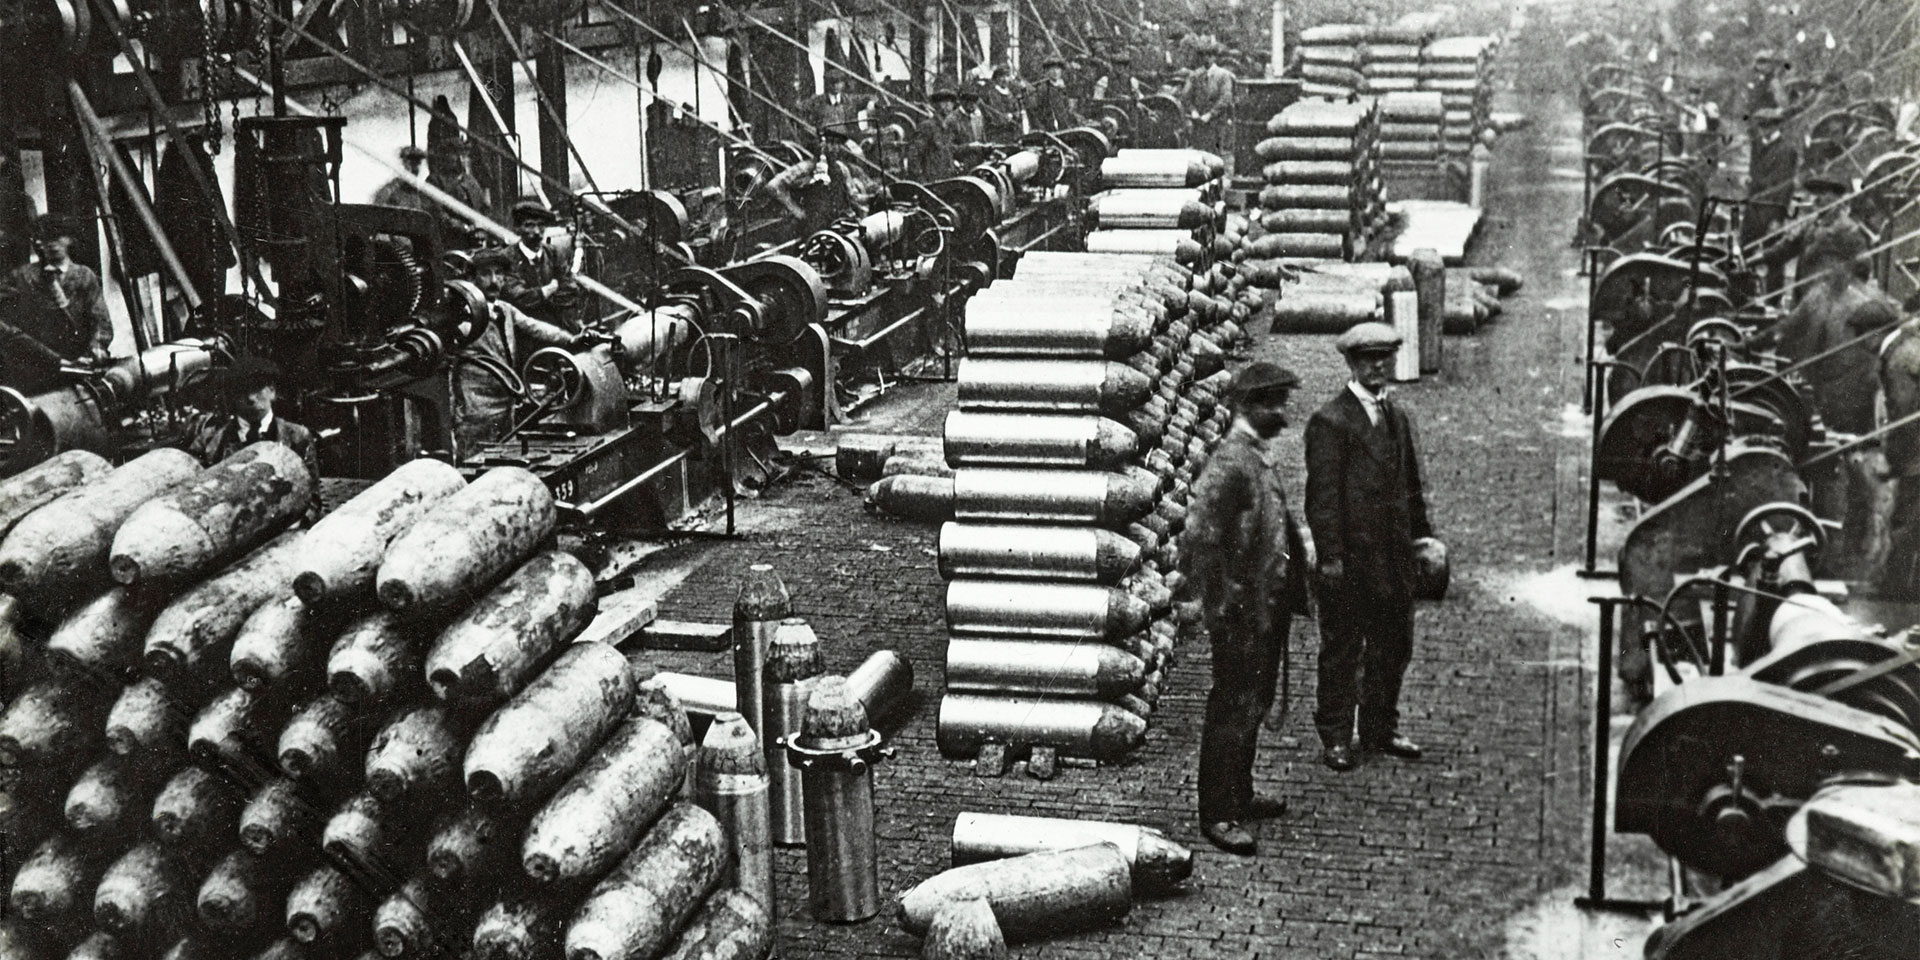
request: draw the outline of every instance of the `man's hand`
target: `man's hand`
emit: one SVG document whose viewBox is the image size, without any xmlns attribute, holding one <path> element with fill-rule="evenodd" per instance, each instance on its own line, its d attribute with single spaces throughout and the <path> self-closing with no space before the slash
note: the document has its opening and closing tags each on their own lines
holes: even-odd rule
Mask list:
<svg viewBox="0 0 1920 960">
<path fill-rule="evenodd" d="M 1317 565 L 1317 571 L 1320 577 L 1329 581 L 1338 581 L 1344 578 L 1344 569 L 1343 562 L 1337 558 L 1324 558 Z"/>
<path fill-rule="evenodd" d="M 543 297 L 552 297 L 558 290 L 560 285 L 558 279 L 549 281 L 540 288 L 540 292 Z"/>
</svg>

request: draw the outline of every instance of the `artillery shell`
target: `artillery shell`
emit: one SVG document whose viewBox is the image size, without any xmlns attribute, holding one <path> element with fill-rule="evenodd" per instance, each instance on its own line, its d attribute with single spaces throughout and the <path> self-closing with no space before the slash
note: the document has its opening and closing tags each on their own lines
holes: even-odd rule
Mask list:
<svg viewBox="0 0 1920 960">
<path fill-rule="evenodd" d="M 487 719 L 471 740 L 464 761 L 466 787 L 475 798 L 520 804 L 544 797 L 559 785 L 599 745 L 631 707 L 634 697 L 633 682 L 625 656 L 608 644 L 591 642 L 574 644 L 547 670 Z"/>
<path fill-rule="evenodd" d="M 1146 515 L 1154 503 L 1153 488 L 1134 476 L 1089 470 L 1023 470 L 970 468 L 958 471 L 952 482 L 955 519 L 971 522 L 1019 523 L 1023 522 L 1091 524 L 1109 528 L 1120 526 Z"/>
<path fill-rule="evenodd" d="M 310 509 L 315 482 L 301 456 L 288 446 L 264 440 L 245 447 L 136 509 L 114 533 L 109 563 L 111 575 L 118 583 L 178 583 L 206 574 L 264 542 Z"/>
<path fill-rule="evenodd" d="M 1023 694 L 1071 697 L 1089 696 L 1109 699 L 1136 690 L 1142 682 L 1146 667 L 1137 657 L 1112 646 L 1097 643 L 1018 640 L 989 640 L 954 637 L 948 642 L 946 678 L 948 690 L 997 694 Z"/>
<path fill-rule="evenodd" d="M 686 803 L 671 807 L 611 875 L 595 887 L 567 925 L 565 933 L 566 960 L 639 960 L 654 956 L 668 946 L 719 881 L 728 864 L 728 843 L 718 821 L 708 812 Z"/>
<path fill-rule="evenodd" d="M 965 812 L 956 817 L 950 847 L 954 867 L 1040 852 L 1066 850 L 1101 842 L 1114 844 L 1131 865 L 1132 882 L 1135 893 L 1164 893 L 1192 875 L 1193 853 L 1152 828 L 1112 822 Z"/>
<path fill-rule="evenodd" d="M 152 768 L 141 760 L 108 753 L 87 768 L 68 791 L 65 803 L 65 816 L 69 828 L 94 843 L 112 843 L 111 838 L 134 831 L 146 821 L 149 806 L 158 785 Z"/>
<path fill-rule="evenodd" d="M 482 914 L 474 929 L 473 952 L 474 960 L 561 960 L 562 926 L 576 904 L 569 898 L 541 896 L 531 897 L 511 896 L 494 904 Z"/>
<path fill-rule="evenodd" d="M 196 908 L 202 923 L 211 930 L 235 932 L 253 930 L 278 912 L 291 888 L 296 875 L 281 864 L 272 864 L 243 850 L 236 850 L 229 853 L 211 870 L 198 889 Z"/>
<path fill-rule="evenodd" d="M 1123 151 L 1102 161 L 1100 170 L 1101 180 L 1110 186 L 1134 188 L 1189 187 L 1205 184 L 1215 176 L 1206 163 L 1195 156 L 1184 157 L 1160 155 L 1161 151 Z"/>
<path fill-rule="evenodd" d="M 1068 850 L 1039 853 L 953 868 L 902 893 L 898 900 L 900 922 L 909 932 L 924 933 L 939 910 L 947 904 L 968 899 L 986 900 L 1006 935 L 1017 939 L 1041 933 L 1103 925 L 1125 916 L 1132 906 L 1129 864 L 1119 848 L 1108 842 Z"/>
<path fill-rule="evenodd" d="M 8 902 L 21 919 L 37 926 L 59 929 L 82 917 L 104 866 L 98 845 L 91 841 L 56 832 L 33 850 L 14 874 Z"/>
<path fill-rule="evenodd" d="M 256 856 L 264 856 L 272 852 L 286 851 L 317 842 L 319 838 L 319 813 L 305 797 L 302 788 L 291 779 L 279 778 L 268 782 L 256 791 L 242 811 L 239 827 L 241 845 Z"/>
<path fill-rule="evenodd" d="M 1137 452 L 1139 439 L 1126 427 L 1105 417 L 990 413 L 976 413 L 958 409 L 949 413 L 944 428 L 945 452 L 949 463 L 958 468 L 987 466 L 1116 469 Z"/>
<path fill-rule="evenodd" d="M 328 641 L 321 636 L 332 623 L 330 619 L 315 616 L 304 602 L 293 596 L 283 596 L 260 605 L 239 628 L 229 655 L 230 671 L 235 682 L 248 689 L 265 691 L 289 686 L 322 668 Z"/>
<path fill-rule="evenodd" d="M 369 906 L 365 895 L 346 874 L 331 864 L 321 864 L 310 871 L 294 886 L 287 899 L 285 913 L 288 932 L 300 943 L 312 944 L 325 939 L 330 940 L 348 933 L 349 926 L 362 918 Z"/>
<path fill-rule="evenodd" d="M 1151 383 L 1143 374 L 1120 363 L 1091 360 L 986 359 L 970 357 L 961 361 L 958 372 L 960 408 L 972 411 L 1026 411 L 1124 416 L 1126 412 L 1145 402 L 1151 391 Z"/>
<path fill-rule="evenodd" d="M 1201 262 L 1205 255 L 1205 248 L 1193 237 L 1193 231 L 1172 229 L 1128 229 L 1124 230 L 1098 230 L 1086 236 L 1086 244 L 1089 252 L 1119 252 L 1142 253 L 1173 257 L 1180 262 L 1189 264 Z"/>
<path fill-rule="evenodd" d="M 738 714 L 721 714 L 712 722 L 703 741 L 696 794 L 697 803 L 718 820 L 726 836 L 737 886 L 760 904 L 769 916 L 777 907 L 774 884 L 772 818 L 767 759 L 760 740 Z"/>
<path fill-rule="evenodd" d="M 351 762 L 361 756 L 369 739 L 372 726 L 363 712 L 330 693 L 325 693 L 302 705 L 281 732 L 277 746 L 277 755 L 281 769 L 290 777 L 324 781 L 337 779 L 351 770 Z"/>
<path fill-rule="evenodd" d="M 1159 189 L 1124 189 L 1104 191 L 1089 198 L 1087 214 L 1098 229 L 1192 229 L 1212 225 L 1216 213 L 1212 206 L 1195 198 L 1193 191 Z"/>
<path fill-rule="evenodd" d="M 502 811 L 471 804 L 443 815 L 435 824 L 427 845 L 427 860 L 430 872 L 437 878 L 451 885 L 477 883 L 501 870 L 508 869 L 521 835 L 521 821 Z"/>
<path fill-rule="evenodd" d="M 121 938 L 156 940 L 183 923 L 191 907 L 192 890 L 182 882 L 180 861 L 159 844 L 149 841 L 133 848 L 108 868 L 95 891 L 94 906 L 95 922 L 106 931 Z"/>
<path fill-rule="evenodd" d="M 371 705 L 394 700 L 419 680 L 422 658 L 420 632 L 391 610 L 377 610 L 350 621 L 334 642 L 328 654 L 326 668 L 329 690 L 337 697 L 354 706 Z"/>
<path fill-rule="evenodd" d="M 38 766 L 70 763 L 93 752 L 101 737 L 102 704 L 97 693 L 82 683 L 48 680 L 30 687 L 14 698 L 0 715 L 0 766 Z"/>
<path fill-rule="evenodd" d="M 273 739 L 284 717 L 283 708 L 276 702 L 243 688 L 233 687 L 216 697 L 201 709 L 188 730 L 188 751 L 196 757 L 219 760 L 231 765 L 246 766 L 257 760 L 262 766 L 272 766 L 275 748 Z"/>
<path fill-rule="evenodd" d="M 145 644 L 145 666 L 150 674 L 173 677 L 189 671 L 200 673 L 206 664 L 229 664 L 232 643 L 247 618 L 261 605 L 285 594 L 289 586 L 293 558 L 304 532 L 288 530 L 219 573 L 178 595 L 162 610 L 147 633 Z"/>
<path fill-rule="evenodd" d="M 922 951 L 923 960 L 1004 960 L 1008 955 L 1005 939 L 989 904 L 981 898 L 949 901 L 938 909 L 929 923 Z"/>
<path fill-rule="evenodd" d="M 497 706 L 518 691 L 554 650 L 578 634 L 592 618 L 598 606 L 593 573 L 574 556 L 557 550 L 534 556 L 466 610 L 440 633 L 426 659 L 427 677 L 437 696 Z"/>
<path fill-rule="evenodd" d="M 955 479 L 948 477 L 933 477 L 909 475 L 898 475 L 884 478 L 869 487 L 864 500 L 870 508 L 904 518 L 926 522 L 938 522 L 953 518 Z"/>
<path fill-rule="evenodd" d="M 668 805 L 685 780 L 685 753 L 670 728 L 643 716 L 624 721 L 607 740 L 531 819 L 522 844 L 522 863 L 528 875 L 541 884 L 592 878 L 612 867 Z"/>
<path fill-rule="evenodd" d="M 55 455 L 19 473 L 0 481 L 0 539 L 4 537 L 21 519 L 53 500 L 109 473 L 114 468 L 104 457 L 87 450 L 68 450 Z"/>
<path fill-rule="evenodd" d="M 1115 760 L 1137 746 L 1146 735 L 1146 721 L 1115 705 L 1091 701 L 1030 697 L 1006 697 L 951 693 L 942 699 L 937 731 L 940 750 L 951 756 L 972 756 L 984 743 L 994 742 L 1021 747 L 1037 745 L 1053 746 L 1064 754 L 1102 760 Z"/>
<path fill-rule="evenodd" d="M 107 562 L 116 529 L 141 505 L 201 471 L 200 463 L 182 450 L 156 449 L 51 501 L 14 523 L 0 544 L 0 589 L 16 596 L 33 609 L 45 613 L 58 613 L 76 600 L 112 584 Z"/>
<path fill-rule="evenodd" d="M 516 467 L 499 467 L 488 471 L 472 483 L 441 500 L 389 544 L 377 572 L 376 585 L 380 602 L 411 619 L 445 614 L 476 597 L 531 554 L 552 531 L 556 517 L 553 499 L 544 482 L 530 472 Z"/>
<path fill-rule="evenodd" d="M 407 462 L 315 523 L 295 562 L 294 590 L 308 605 L 370 592 L 383 556 L 391 542 L 446 497 L 464 487 L 464 481 L 457 469 L 440 461 L 424 458 Z"/>
<path fill-rule="evenodd" d="M 462 744 L 446 707 L 434 705 L 410 708 L 376 732 L 366 756 L 365 773 L 367 789 L 376 797 L 389 803 L 405 799 L 428 800 L 456 794 L 460 787 L 460 761 Z"/>
<path fill-rule="evenodd" d="M 1042 583 L 1008 580 L 966 580 L 951 581 L 947 586 L 945 607 L 949 629 L 956 635 L 1081 639 L 1104 639 L 1122 637 L 1145 628 L 1151 611 L 1146 603 L 1118 589 L 1094 584 Z"/>
<path fill-rule="evenodd" d="M 1052 357 L 1120 360 L 1141 350 L 1154 333 L 1154 322 L 1150 316 L 1130 311 L 1117 311 L 1099 299 L 1089 296 L 1083 310 L 1051 309 L 1033 312 L 1017 309 L 1006 300 L 989 308 L 976 299 L 968 303 L 965 324 L 970 358 L 1013 358 Z"/>
<path fill-rule="evenodd" d="M 724 888 L 714 892 L 694 915 L 672 949 L 661 960 L 762 960 L 771 950 L 773 933 L 771 918 L 759 902 L 740 889 Z"/>
<path fill-rule="evenodd" d="M 105 724 L 105 739 L 111 751 L 124 755 L 150 755 L 148 760 L 184 750 L 188 723 L 192 715 L 192 708 L 181 701 L 158 679 L 147 676 L 124 687 L 108 711 Z"/>
<path fill-rule="evenodd" d="M 1140 548 L 1114 532 L 1097 528 L 958 523 L 942 524 L 938 549 L 940 575 L 946 579 L 977 577 L 1083 581 L 1111 584 L 1116 583 L 1139 564 Z"/>
<path fill-rule="evenodd" d="M 124 675 L 140 665 L 146 633 L 160 610 L 152 595 L 137 594 L 124 587 L 116 587 L 72 609 L 48 637 L 46 652 L 54 661 L 71 667 L 97 671 L 111 675 Z"/>
</svg>

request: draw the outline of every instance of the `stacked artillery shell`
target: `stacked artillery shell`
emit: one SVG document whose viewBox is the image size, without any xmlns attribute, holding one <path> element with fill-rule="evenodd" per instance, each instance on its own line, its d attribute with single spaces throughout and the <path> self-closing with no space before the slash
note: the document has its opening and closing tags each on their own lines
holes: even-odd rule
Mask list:
<svg viewBox="0 0 1920 960">
<path fill-rule="evenodd" d="M 1214 154 L 1188 149 L 1123 150 L 1101 165 L 1107 189 L 1089 199 L 1088 218 L 1094 229 L 1085 240 L 1089 253 L 1131 253 L 1169 256 L 1186 265 L 1204 264 L 1223 218 L 1222 181 L 1224 162 Z"/>
<path fill-rule="evenodd" d="M 1413 290 L 1411 274 L 1404 268 L 1382 263 L 1339 263 L 1303 261 L 1291 265 L 1295 277 L 1280 286 L 1280 294 L 1272 306 L 1273 332 L 1337 334 L 1358 323 L 1372 321 L 1394 323 L 1397 316 L 1395 294 Z"/>
<path fill-rule="evenodd" d="M 1426 46 L 1423 53 L 1418 90 L 1439 92 L 1443 98 L 1445 135 L 1449 153 L 1463 157 L 1489 125 L 1492 90 L 1490 71 L 1491 53 L 1495 46 L 1493 37 L 1468 37 L 1437 38 Z"/>
<path fill-rule="evenodd" d="M 26 533 L 12 553 L 28 590 L 52 577 L 29 607 L 55 636 L 50 647 L 7 648 L 8 698 L 0 716 L 0 764 L 24 784 L 0 802 L 0 829 L 20 855 L 1 876 L 9 905 L 47 931 L 56 956 L 223 956 L 413 957 L 467 950 L 482 956 L 557 956 L 569 923 L 609 871 L 623 904 L 645 887 L 670 914 L 635 929 L 622 914 L 588 918 L 602 935 L 652 954 L 670 946 L 685 920 L 684 956 L 764 956 L 770 911 L 735 891 L 704 898 L 732 859 L 727 843 L 680 865 L 683 835 L 659 826 L 689 767 L 684 714 L 677 731 L 633 710 L 633 684 L 626 658 L 605 644 L 572 642 L 594 611 L 594 578 L 573 556 L 540 550 L 552 525 L 551 499 L 514 474 L 465 487 L 442 465 L 410 465 L 326 519 L 327 544 L 244 513 L 248 500 L 284 507 L 291 486 L 272 477 L 203 511 L 178 508 L 202 471 L 163 455 L 117 481 L 84 458 L 68 457 L 36 475 L 69 494 L 94 491 L 76 507 L 57 492 L 4 521 Z M 148 503 L 146 526 L 197 523 L 203 560 L 153 549 L 155 537 L 128 523 Z M 136 584 L 110 588 L 112 545 L 125 540 Z M 403 610 L 367 614 L 380 581 Z M 652 837 L 666 860 L 634 864 L 628 854 Z M 440 507 L 465 493 L 460 510 L 409 541 Z"/>
<path fill-rule="evenodd" d="M 948 583 L 945 606 L 950 636 L 938 736 L 944 752 L 965 757 L 992 743 L 1019 750 L 1045 746 L 1065 755 L 1115 761 L 1141 742 L 1154 705 L 1145 688 L 1164 672 L 1170 643 L 1156 649 L 1149 623 L 1167 607 L 1158 553 L 1165 539 L 1143 543 L 1127 531 L 1184 516 L 1184 485 L 1174 482 L 1182 464 L 1203 457 L 1212 441 L 1195 436 L 1204 418 L 1188 397 L 1216 369 L 1231 326 L 1229 303 L 1206 292 L 1226 288 L 1224 277 L 1195 274 L 1165 259 L 1089 254 L 1026 254 L 1012 279 L 996 282 L 968 306 L 968 340 L 977 349 L 960 367 L 959 408 L 947 420 L 945 457 L 954 470 L 944 511 L 925 510 L 892 476 L 875 485 L 873 501 L 883 509 L 909 516 L 950 516 L 941 533 L 938 564 Z"/>
<path fill-rule="evenodd" d="M 1249 248 L 1249 257 L 1299 257 L 1349 261 L 1361 257 L 1385 222 L 1383 183 L 1380 174 L 1380 113 L 1373 102 L 1345 103 L 1305 100 L 1290 105 L 1266 122 L 1268 137 L 1255 147 L 1256 155 L 1266 164 L 1262 172 L 1267 185 L 1260 193 L 1262 236 Z"/>
<path fill-rule="evenodd" d="M 1362 71 L 1362 50 L 1370 35 L 1367 26 L 1356 24 L 1326 24 L 1305 29 L 1300 32 L 1298 44 L 1302 63 L 1302 96 L 1344 100 L 1362 89 L 1367 79 Z"/>
<path fill-rule="evenodd" d="M 1446 149 L 1443 94 L 1436 91 L 1417 91 L 1410 88 L 1386 93 L 1380 97 L 1382 174 L 1387 195 L 1394 199 L 1447 197 L 1451 193 L 1441 161 Z"/>
</svg>

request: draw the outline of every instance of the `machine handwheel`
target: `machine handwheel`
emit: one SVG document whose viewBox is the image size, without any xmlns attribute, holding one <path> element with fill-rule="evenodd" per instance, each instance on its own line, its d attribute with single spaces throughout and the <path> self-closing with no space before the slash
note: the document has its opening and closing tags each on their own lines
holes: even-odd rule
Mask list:
<svg viewBox="0 0 1920 960">
<path fill-rule="evenodd" d="M 1763 544 L 1775 535 L 1786 534 L 1796 537 L 1811 537 L 1815 542 L 1810 551 L 1809 561 L 1816 560 L 1826 545 L 1826 531 L 1812 512 L 1799 504 L 1787 502 L 1776 502 L 1759 506 L 1749 512 L 1735 527 L 1733 542 L 1738 547 L 1754 544 Z"/>
</svg>

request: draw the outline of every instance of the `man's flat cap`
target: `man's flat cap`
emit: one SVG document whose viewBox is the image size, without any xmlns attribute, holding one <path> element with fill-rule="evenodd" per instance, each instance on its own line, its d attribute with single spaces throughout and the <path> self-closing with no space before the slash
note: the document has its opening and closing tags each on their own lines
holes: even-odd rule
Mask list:
<svg viewBox="0 0 1920 960">
<path fill-rule="evenodd" d="M 1340 335 L 1335 342 L 1336 350 L 1345 355 L 1391 352 L 1399 349 L 1403 341 L 1402 336 L 1392 327 L 1380 322 L 1365 322 L 1356 325 Z"/>
<path fill-rule="evenodd" d="M 1810 176 L 1805 179 L 1803 186 L 1807 191 L 1817 191 L 1845 193 L 1851 189 L 1851 185 L 1845 180 L 1831 175 L 1820 174 Z"/>
<path fill-rule="evenodd" d="M 1301 381 L 1293 371 L 1268 361 L 1256 361 L 1243 368 L 1235 374 L 1230 386 L 1230 392 L 1238 397 L 1264 391 L 1296 388 Z"/>
<path fill-rule="evenodd" d="M 537 201 L 526 200 L 515 203 L 511 209 L 512 220 L 517 224 L 535 224 L 548 225 L 558 222 L 552 211 Z"/>
<path fill-rule="evenodd" d="M 238 357 L 233 364 L 220 371 L 216 378 L 218 385 L 229 392 L 240 393 L 250 393 L 263 387 L 278 384 L 283 376 L 280 367 L 268 358 L 250 354 Z"/>
<path fill-rule="evenodd" d="M 513 264 L 512 258 L 504 247 L 488 247 L 473 252 L 471 259 L 472 268 L 476 271 L 487 269 L 497 269 L 511 271 Z"/>
<path fill-rule="evenodd" d="M 399 153 L 400 158 L 404 160 L 425 160 L 428 156 L 427 151 L 415 145 L 409 145 L 402 148 Z"/>
</svg>

